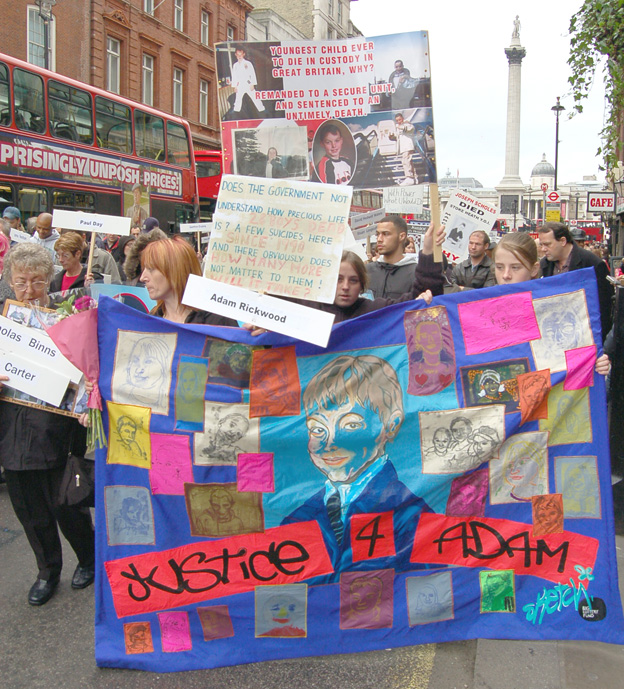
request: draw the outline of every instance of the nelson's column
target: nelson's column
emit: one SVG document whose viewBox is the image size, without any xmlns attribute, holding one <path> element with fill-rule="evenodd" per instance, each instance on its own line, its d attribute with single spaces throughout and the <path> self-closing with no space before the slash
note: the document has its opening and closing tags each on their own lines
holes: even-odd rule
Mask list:
<svg viewBox="0 0 624 689">
<path fill-rule="evenodd" d="M 520 45 L 520 19 L 516 15 L 510 46 L 505 51 L 509 64 L 507 115 L 505 159 L 505 173 L 503 178 L 496 188 L 499 194 L 499 201 L 500 215 L 512 218 L 516 214 L 520 218 L 522 206 L 522 197 L 525 187 L 519 175 L 520 127 L 521 85 L 521 73 L 522 61 L 526 54 L 526 49 Z"/>
</svg>

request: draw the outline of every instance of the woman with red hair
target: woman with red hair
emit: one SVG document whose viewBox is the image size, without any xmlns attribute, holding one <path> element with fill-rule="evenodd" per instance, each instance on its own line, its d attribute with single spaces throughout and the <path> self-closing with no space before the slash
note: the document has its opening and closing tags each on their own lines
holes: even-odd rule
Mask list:
<svg viewBox="0 0 624 689">
<path fill-rule="evenodd" d="M 201 267 L 195 251 L 181 236 L 177 235 L 172 238 L 168 238 L 149 243 L 142 252 L 141 259 L 142 274 L 140 279 L 147 289 L 150 297 L 157 302 L 152 314 L 177 323 L 190 323 L 238 327 L 235 320 L 183 305 L 181 301 L 189 275 L 201 275 Z"/>
</svg>

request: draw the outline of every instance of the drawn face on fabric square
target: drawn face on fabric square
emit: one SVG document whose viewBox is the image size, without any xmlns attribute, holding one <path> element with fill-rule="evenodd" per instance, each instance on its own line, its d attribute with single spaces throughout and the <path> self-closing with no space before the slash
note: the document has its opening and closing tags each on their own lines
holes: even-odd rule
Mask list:
<svg viewBox="0 0 624 689">
<path fill-rule="evenodd" d="M 342 355 L 329 362 L 310 380 L 303 397 L 309 439 L 308 449 L 312 462 L 331 482 L 350 483 L 357 479 L 374 461 L 385 453 L 386 443 L 395 437 L 403 421 L 402 391 L 394 369 L 385 361 L 373 355 L 354 356 Z"/>
<path fill-rule="evenodd" d="M 522 433 L 511 436 L 500 449 L 499 459 L 490 461 L 490 504 L 497 504 L 521 502 L 531 502 L 531 498 L 535 495 L 540 495 L 548 493 L 548 433 L 534 432 L 532 433 Z"/>
<path fill-rule="evenodd" d="M 530 369 L 528 359 L 515 359 L 506 361 L 494 362 L 482 365 L 462 367 L 460 373 L 464 398 L 466 406 L 479 406 L 495 404 L 505 404 L 506 413 L 512 413 L 518 411 L 519 400 L 517 376 L 524 374 Z"/>
<path fill-rule="evenodd" d="M 202 356 L 209 359 L 209 375 L 208 382 L 212 384 L 220 384 L 242 389 L 249 388 L 252 359 L 252 352 L 258 349 L 264 349 L 264 347 L 256 347 L 209 338 L 207 337 Z"/>
<path fill-rule="evenodd" d="M 591 330 L 584 289 L 575 292 L 549 297 L 534 300 L 533 304 L 542 339 L 531 341 L 534 358 L 538 369 L 548 369 L 552 372 L 565 371 L 566 367 L 565 351 L 595 344 Z"/>
<path fill-rule="evenodd" d="M 234 631 L 232 622 L 227 605 L 218 605 L 202 608 L 198 606 L 197 611 L 202 628 L 204 641 L 208 641 L 225 638 L 229 638 L 234 636 Z"/>
<path fill-rule="evenodd" d="M 394 574 L 393 570 L 375 570 L 366 572 L 345 572 L 340 575 L 340 629 L 375 629 L 392 627 L 393 617 L 393 588 Z"/>
<path fill-rule="evenodd" d="M 589 392 L 587 388 L 583 389 L 566 391 L 562 383 L 552 387 L 548 397 L 548 418 L 539 420 L 540 430 L 549 431 L 549 446 L 566 444 L 592 442 L 593 438 L 589 400 Z"/>
<path fill-rule="evenodd" d="M 454 618 L 454 608 L 452 582 L 452 576 L 450 572 L 444 572 L 431 575 L 416 577 L 408 577 L 406 581 L 408 614 L 410 626 L 433 623 Z"/>
<path fill-rule="evenodd" d="M 491 612 L 514 613 L 516 608 L 515 601 L 515 579 L 513 570 L 500 570 L 498 571 L 483 571 L 479 572 L 479 577 L 481 592 L 481 613 Z"/>
<path fill-rule="evenodd" d="M 255 588 L 255 637 L 266 637 L 302 638 L 307 636 L 307 584 L 291 584 L 289 585 L 265 586 L 259 586 Z"/>
<path fill-rule="evenodd" d="M 179 652 L 187 650 L 191 650 L 192 646 L 188 613 L 184 611 L 168 611 L 157 614 L 161 630 L 161 634 L 162 648 L 163 652 Z"/>
<path fill-rule="evenodd" d="M 107 457 L 107 464 L 127 464 L 146 469 L 151 468 L 151 450 L 149 430 L 150 426 L 151 412 L 150 408 L 131 405 L 122 405 L 111 402 L 107 402 L 109 421 L 109 439 Z"/>
<path fill-rule="evenodd" d="M 112 379 L 112 397 L 115 402 L 151 407 L 153 413 L 167 415 L 169 411 L 169 390 L 171 382 L 171 368 L 178 335 L 174 333 L 143 333 L 127 331 L 119 331 L 115 359 L 115 366 Z"/>
<path fill-rule="evenodd" d="M 145 487 L 113 485 L 105 487 L 106 526 L 109 545 L 131 545 L 135 544 L 148 545 L 155 545 L 154 521 L 149 490 Z"/>
<path fill-rule="evenodd" d="M 124 635 L 126 654 L 130 654 L 149 653 L 154 651 L 152 635 L 151 630 L 151 626 L 149 622 L 124 623 Z"/>
<path fill-rule="evenodd" d="M 196 484 L 188 483 L 184 485 L 191 532 L 192 536 L 205 536 L 216 538 L 241 534 L 264 532 L 264 517 L 262 505 L 262 498 L 260 493 L 250 492 L 238 493 L 236 483 L 210 484 Z"/>
<path fill-rule="evenodd" d="M 495 457 L 505 437 L 505 425 L 504 420 L 505 406 L 501 404 L 482 407 L 419 413 L 423 474 L 441 474 L 464 473 Z"/>
<path fill-rule="evenodd" d="M 553 533 L 562 533 L 564 529 L 564 524 L 563 503 L 561 494 L 550 494 L 546 495 L 532 496 L 532 505 L 533 527 L 532 533 L 533 537 L 537 537 Z"/>
<path fill-rule="evenodd" d="M 455 378 L 455 353 L 452 332 L 445 307 L 435 307 L 427 309 L 405 312 L 404 323 L 409 361 L 409 375 L 408 394 L 420 396 L 435 394 L 449 386 Z"/>
<path fill-rule="evenodd" d="M 597 463 L 597 458 L 590 456 L 581 456 L 577 457 L 555 457 L 555 479 L 557 492 L 563 495 L 564 519 L 583 518 L 601 518 L 601 505 Z"/>
<path fill-rule="evenodd" d="M 198 465 L 236 466 L 238 453 L 257 453 L 259 449 L 259 421 L 249 417 L 249 405 L 241 404 L 223 404 L 206 402 L 204 413 L 204 433 L 195 433 L 195 451 L 194 462 Z"/>
<path fill-rule="evenodd" d="M 452 482 L 445 512 L 448 516 L 466 517 L 467 516 L 483 516 L 485 512 L 485 503 L 488 487 L 488 469 L 481 469 L 469 474 L 456 477 Z"/>
</svg>

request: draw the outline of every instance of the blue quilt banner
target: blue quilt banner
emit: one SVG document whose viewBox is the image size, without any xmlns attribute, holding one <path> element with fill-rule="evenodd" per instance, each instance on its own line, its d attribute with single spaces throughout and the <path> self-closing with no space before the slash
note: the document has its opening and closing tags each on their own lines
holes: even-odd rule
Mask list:
<svg viewBox="0 0 624 689">
<path fill-rule="evenodd" d="M 170 672 L 294 657 L 353 652 L 468 638 L 576 639 L 624 643 L 624 628 L 616 568 L 604 378 L 594 372 L 596 357 L 602 353 L 595 279 L 591 269 L 555 277 L 435 298 L 429 307 L 422 301 L 399 304 L 335 326 L 327 350 L 270 333 L 256 338 L 239 329 L 177 324 L 142 314 L 103 296 L 99 308 L 100 383 L 109 446 L 97 452 L 97 499 L 96 658 L 98 665 Z"/>
</svg>

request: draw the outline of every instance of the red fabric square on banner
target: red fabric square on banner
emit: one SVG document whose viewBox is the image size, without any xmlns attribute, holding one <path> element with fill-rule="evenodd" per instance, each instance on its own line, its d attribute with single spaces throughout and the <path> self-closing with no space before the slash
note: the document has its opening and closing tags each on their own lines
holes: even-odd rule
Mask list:
<svg viewBox="0 0 624 689">
<path fill-rule="evenodd" d="M 383 512 L 385 513 L 357 514 L 352 516 L 350 521 L 351 545 L 353 557 L 353 562 L 392 556 L 396 555 L 395 550 L 393 523 L 393 512 Z"/>
</svg>

